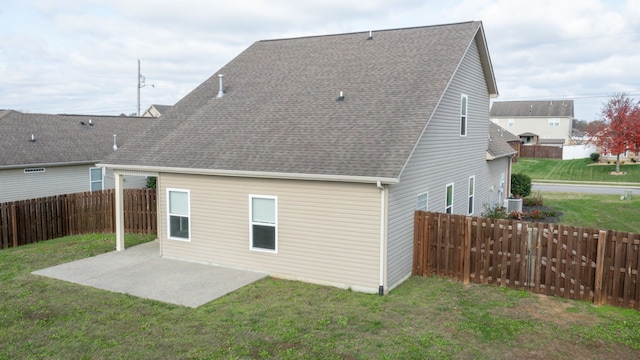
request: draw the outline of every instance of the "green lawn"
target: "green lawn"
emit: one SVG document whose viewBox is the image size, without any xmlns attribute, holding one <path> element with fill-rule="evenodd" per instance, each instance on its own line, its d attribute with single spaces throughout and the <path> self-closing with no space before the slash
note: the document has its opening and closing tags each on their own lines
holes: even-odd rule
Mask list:
<svg viewBox="0 0 640 360">
<path fill-rule="evenodd" d="M 640 232 L 640 197 L 634 197 L 630 200 L 620 200 L 620 195 L 585 194 L 587 193 L 567 193 L 542 192 L 532 194 L 535 196 L 541 195 L 545 205 L 552 207 L 555 210 L 563 212 L 559 222 L 566 224 L 600 229 L 624 231 L 632 232 L 636 233 Z"/>
<path fill-rule="evenodd" d="M 364 294 L 335 288 L 267 278 L 198 308 L 194 309 L 109 292 L 33 275 L 30 271 L 113 250 L 116 242 L 113 235 L 97 234 L 67 237 L 17 248 L 0 250 L 0 359 L 58 358 L 63 359 L 326 359 L 565 359 L 635 359 L 640 357 L 640 312 L 604 306 L 597 308 L 586 302 L 562 300 L 499 287 L 463 284 L 436 277 L 426 278 L 413 277 L 387 295 Z M 150 240 L 149 236 L 126 235 L 126 246 Z"/>
<path fill-rule="evenodd" d="M 567 160 L 547 159 L 519 158 L 517 163 L 513 165 L 512 173 L 524 173 L 530 176 L 534 181 L 549 180 L 556 180 L 586 182 L 640 183 L 640 163 L 634 163 L 621 165 L 621 172 L 628 173 L 624 175 L 610 175 L 609 173 L 615 171 L 615 164 L 603 165 L 594 165 L 590 159 Z"/>
</svg>

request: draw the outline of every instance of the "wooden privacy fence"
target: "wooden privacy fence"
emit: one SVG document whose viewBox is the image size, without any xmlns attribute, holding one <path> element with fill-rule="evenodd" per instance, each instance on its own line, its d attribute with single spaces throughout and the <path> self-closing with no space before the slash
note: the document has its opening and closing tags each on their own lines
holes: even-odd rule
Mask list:
<svg viewBox="0 0 640 360">
<path fill-rule="evenodd" d="M 529 145 L 524 145 L 520 147 L 520 158 L 539 158 L 562 159 L 563 157 L 563 150 L 561 147 L 553 146 Z"/>
<path fill-rule="evenodd" d="M 495 219 L 416 211 L 414 235 L 414 274 L 423 276 L 438 275 L 473 283 L 492 284 L 527 290 L 542 294 L 589 301 L 597 305 L 608 304 L 640 310 L 640 234 L 545 223 L 533 223 L 502 219 Z"/>
<path fill-rule="evenodd" d="M 108 190 L 60 195 L 42 198 L 10 202 L 0 204 L 0 249 L 19 246 L 69 235 L 99 232 L 115 232 L 115 189 Z M 125 189 L 124 194 L 124 218 L 125 232 L 155 234 L 157 228 L 156 205 L 156 189 Z"/>
</svg>

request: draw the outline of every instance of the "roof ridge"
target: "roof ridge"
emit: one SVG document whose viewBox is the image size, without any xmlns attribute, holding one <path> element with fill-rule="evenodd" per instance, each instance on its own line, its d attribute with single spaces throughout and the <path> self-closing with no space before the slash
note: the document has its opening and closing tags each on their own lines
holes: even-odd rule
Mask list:
<svg viewBox="0 0 640 360">
<path fill-rule="evenodd" d="M 370 31 L 374 33 L 394 31 L 398 31 L 415 29 L 432 28 L 476 23 L 480 23 L 482 21 L 474 20 L 458 22 L 453 23 L 418 26 L 413 26 L 397 28 L 375 29 L 366 30 L 349 32 L 342 33 L 338 33 L 319 35 L 309 35 L 297 36 L 284 38 L 268 39 L 264 39 L 256 42 L 271 42 L 293 40 L 302 39 L 319 38 L 340 36 L 349 35 L 364 34 L 368 34 Z"/>
</svg>

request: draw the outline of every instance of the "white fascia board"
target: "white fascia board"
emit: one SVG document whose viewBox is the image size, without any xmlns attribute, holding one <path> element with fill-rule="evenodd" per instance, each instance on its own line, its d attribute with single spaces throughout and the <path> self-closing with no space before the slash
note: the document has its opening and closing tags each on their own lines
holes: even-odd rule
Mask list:
<svg viewBox="0 0 640 360">
<path fill-rule="evenodd" d="M 182 168 L 149 166 L 122 165 L 100 163 L 98 166 L 117 170 L 162 173 L 168 173 L 219 176 L 238 177 L 263 178 L 278 179 L 300 180 L 321 181 L 349 182 L 356 183 L 375 183 L 380 182 L 383 184 L 394 184 L 398 183 L 398 179 L 394 178 L 361 176 L 334 175 L 318 174 L 283 173 L 275 172 L 260 172 L 233 170 L 209 169 Z"/>
</svg>

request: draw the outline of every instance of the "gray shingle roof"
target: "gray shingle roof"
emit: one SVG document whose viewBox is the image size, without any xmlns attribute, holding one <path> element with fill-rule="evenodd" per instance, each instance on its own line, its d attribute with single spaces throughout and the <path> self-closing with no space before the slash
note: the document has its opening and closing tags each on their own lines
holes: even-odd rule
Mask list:
<svg viewBox="0 0 640 360">
<path fill-rule="evenodd" d="M 515 101 L 493 102 L 490 112 L 491 117 L 507 116 L 520 117 L 574 117 L 574 104 L 573 100 L 547 100 L 543 101 Z"/>
<path fill-rule="evenodd" d="M 108 154 L 113 153 L 113 135 L 117 134 L 117 143 L 120 148 L 131 138 L 136 134 L 140 133 L 156 120 L 152 118 L 137 118 L 121 116 L 112 116 L 58 115 L 23 113 L 15 111 L 4 111 L 0 116 L 0 168 L 6 168 L 23 165 L 27 165 L 82 162 L 103 160 Z M 35 142 L 29 141 L 34 134 Z"/>
<path fill-rule="evenodd" d="M 513 134 L 507 131 L 503 128 L 491 122 L 490 121 L 489 136 L 489 146 L 487 151 L 493 159 L 516 154 L 517 152 L 508 142 L 514 141 L 516 142 L 520 142 L 520 138 Z"/>
<path fill-rule="evenodd" d="M 163 118 L 133 144 L 105 160 L 109 166 L 125 165 L 233 171 L 397 178 L 444 91 L 471 43 L 477 40 L 488 74 L 488 87 L 495 91 L 495 84 L 480 21 L 454 24 L 380 31 L 373 31 L 373 39 L 368 40 L 368 32 L 262 41 L 256 42 L 163 114 Z M 218 74 L 224 74 L 224 97 L 216 98 L 219 88 Z M 336 101 L 341 91 L 344 95 L 344 101 Z"/>
</svg>

